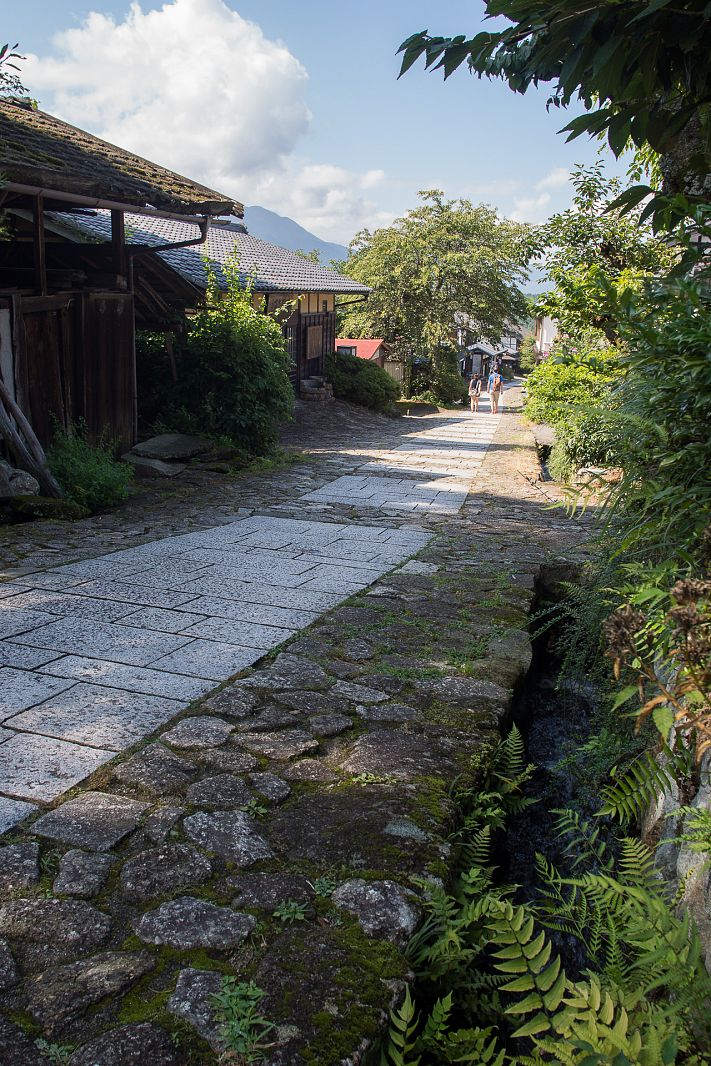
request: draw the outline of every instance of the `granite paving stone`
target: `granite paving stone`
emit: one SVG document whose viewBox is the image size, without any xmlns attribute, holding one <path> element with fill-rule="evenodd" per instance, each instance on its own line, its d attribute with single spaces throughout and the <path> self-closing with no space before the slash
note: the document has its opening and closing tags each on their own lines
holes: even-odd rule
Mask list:
<svg viewBox="0 0 711 1066">
<path fill-rule="evenodd" d="M 0 795 L 0 833 L 3 833 L 19 823 L 32 814 L 37 812 L 38 808 L 35 804 L 16 800 Z"/>
<path fill-rule="evenodd" d="M 149 841 L 157 845 L 165 842 L 184 813 L 184 808 L 176 806 L 158 807 L 147 817 L 143 825 L 143 832 Z"/>
<path fill-rule="evenodd" d="M 54 621 L 54 617 L 49 613 L 28 609 L 13 608 L 12 603 L 14 597 L 0 601 L 0 639 L 7 639 L 20 635 Z"/>
<path fill-rule="evenodd" d="M 32 830 L 35 834 L 90 850 L 102 852 L 108 851 L 135 829 L 148 804 L 140 801 L 107 793 L 89 791 L 80 794 L 41 816 L 33 825 Z"/>
<path fill-rule="evenodd" d="M 205 778 L 191 785 L 186 795 L 186 802 L 190 805 L 212 810 L 238 808 L 244 807 L 255 797 L 242 779 L 231 774 L 220 774 Z"/>
<path fill-rule="evenodd" d="M 255 772 L 248 775 L 248 781 L 258 794 L 273 803 L 277 804 L 282 802 L 287 799 L 291 792 L 291 788 L 288 783 L 283 780 L 278 776 L 269 772 Z"/>
<path fill-rule="evenodd" d="M 57 658 L 40 668 L 41 673 L 82 681 L 126 691 L 166 697 L 184 704 L 198 697 L 211 689 L 214 685 L 207 680 L 161 670 L 126 665 L 95 658 L 69 655 Z"/>
<path fill-rule="evenodd" d="M 363 704 L 371 704 L 385 701 L 387 698 L 387 694 L 376 689 L 342 680 L 337 681 L 332 690 L 332 694 L 343 698 L 354 703 Z"/>
<path fill-rule="evenodd" d="M 312 624 L 318 617 L 318 611 L 298 610 L 288 606 L 281 607 L 255 603 L 216 596 L 199 596 L 189 604 L 193 610 L 214 618 L 221 618 L 244 622 L 252 622 L 294 631 Z"/>
<path fill-rule="evenodd" d="M 214 998 L 221 990 L 221 974 L 213 970 L 200 970 L 188 967 L 179 972 L 175 990 L 168 1001 L 167 1007 L 170 1012 L 193 1027 L 196 1031 L 218 1053 L 224 1049 L 222 1029 L 215 1016 Z"/>
<path fill-rule="evenodd" d="M 63 680 L 24 670 L 3 666 L 0 670 L 0 721 L 5 721 L 12 715 L 31 707 L 64 690 L 70 688 L 73 683 L 71 680 Z"/>
<path fill-rule="evenodd" d="M 205 615 L 201 613 L 147 607 L 123 616 L 125 624 L 168 633 L 182 633 L 197 623 L 204 621 Z"/>
<path fill-rule="evenodd" d="M 136 627 L 78 619 L 63 618 L 44 625 L 37 623 L 37 627 L 14 638 L 13 642 L 75 654 L 80 649 L 85 655 L 144 667 L 161 656 L 166 656 L 188 643 L 190 638 L 147 631 Z"/>
<path fill-rule="evenodd" d="M 37 706 L 7 719 L 5 724 L 10 728 L 76 742 L 93 747 L 120 751 L 152 732 L 171 718 L 181 709 L 181 703 L 165 698 L 79 683 Z"/>
<path fill-rule="evenodd" d="M 199 948 L 210 948 L 225 950 L 234 947 L 243 941 L 256 926 L 256 918 L 194 897 L 186 896 L 161 904 L 158 908 L 143 915 L 135 925 L 136 935 L 144 942 L 160 946 L 164 945 L 181 950 L 189 950 Z"/>
<path fill-rule="evenodd" d="M 64 1026 L 95 1004 L 126 989 L 156 966 L 153 957 L 147 952 L 106 951 L 86 959 L 49 969 L 29 982 L 27 986 L 28 1007 L 34 1017 L 50 1035 L 60 1032 Z"/>
<path fill-rule="evenodd" d="M 27 842 L 8 845 L 0 849 L 0 894 L 7 895 L 21 889 L 28 888 L 38 883 L 40 878 L 39 861 L 39 846 L 35 843 Z"/>
<path fill-rule="evenodd" d="M 114 771 L 114 778 L 122 784 L 146 793 L 157 798 L 182 792 L 198 774 L 193 764 L 170 751 L 161 744 L 155 743 L 146 747 L 124 762 L 119 764 Z"/>
<path fill-rule="evenodd" d="M 128 859 L 121 870 L 120 885 L 123 893 L 129 900 L 141 902 L 189 887 L 200 886 L 212 876 L 212 866 L 209 860 L 194 847 L 184 844 L 165 844 L 140 852 Z"/>
<path fill-rule="evenodd" d="M 261 649 L 255 649 L 222 642 L 199 639 L 194 639 L 179 650 L 168 654 L 152 661 L 151 666 L 155 669 L 202 678 L 218 682 L 226 680 L 256 662 L 265 652 Z"/>
<path fill-rule="evenodd" d="M 8 942 L 4 938 L 0 938 L 0 992 L 12 987 L 18 983 L 20 979 L 20 974 L 17 967 Z M 0 1054 L 2 1051 L 2 1047 L 0 1043 Z"/>
<path fill-rule="evenodd" d="M 185 819 L 183 824 L 186 835 L 197 845 L 226 859 L 241 867 L 248 867 L 261 860 L 271 858 L 273 854 L 272 849 L 260 833 L 257 822 L 243 811 L 217 811 L 211 813 L 199 812 Z"/>
<path fill-rule="evenodd" d="M 33 670 L 59 658 L 60 653 L 44 649 L 39 649 L 13 644 L 0 640 L 0 666 L 7 666 L 21 670 Z"/>
<path fill-rule="evenodd" d="M 324 714 L 320 715 L 315 715 L 309 718 L 308 723 L 309 728 L 314 735 L 326 737 L 338 735 L 353 726 L 353 720 L 345 715 L 339 714 Z"/>
<path fill-rule="evenodd" d="M 137 605 L 165 609 L 176 608 L 187 604 L 196 598 L 194 594 L 176 591 L 152 589 L 146 586 L 138 585 L 123 581 L 97 580 L 82 583 L 73 587 L 69 590 L 73 595 L 89 596 L 127 603 L 133 606 Z"/>
<path fill-rule="evenodd" d="M 235 723 L 229 723 L 219 718 L 207 715 L 202 715 L 183 719 L 169 730 L 161 735 L 161 741 L 168 744 L 172 747 L 181 749 L 213 747 L 217 747 L 224 744 L 235 728 Z"/>
<path fill-rule="evenodd" d="M 243 646 L 267 650 L 277 646 L 289 638 L 295 630 L 276 627 L 255 622 L 209 618 L 185 629 L 186 634 Z"/>
<path fill-rule="evenodd" d="M 169 1034 L 151 1021 L 121 1026 L 107 1032 L 75 1052 L 68 1061 L 67 1066 L 181 1066 L 176 1050 Z"/>
<path fill-rule="evenodd" d="M 90 748 L 54 738 L 24 733 L 18 733 L 0 746 L 0 791 L 14 798 L 50 802 L 97 770 L 100 766 L 115 757 L 116 752 L 94 747 Z"/>
<path fill-rule="evenodd" d="M 12 605 L 16 608 L 21 607 L 39 611 L 59 617 L 68 616 L 105 621 L 114 621 L 127 615 L 132 609 L 131 604 L 119 603 L 86 596 L 78 596 L 59 591 L 33 589 L 13 598 Z"/>
<path fill-rule="evenodd" d="M 237 743 L 253 754 L 262 756 L 279 761 L 291 759 L 297 756 L 318 750 L 319 744 L 312 734 L 300 729 L 289 729 L 268 733 L 240 733 L 236 739 Z"/>
<path fill-rule="evenodd" d="M 92 950 L 106 941 L 111 931 L 111 919 L 91 904 L 81 900 L 70 900 L 30 898 L 6 901 L 0 905 L 0 933 L 11 941 L 35 942 L 57 946 L 67 952 Z"/>
<path fill-rule="evenodd" d="M 59 870 L 53 884 L 53 891 L 59 895 L 67 895 L 84 899 L 93 898 L 101 891 L 116 861 L 114 856 L 72 848 L 65 853 L 60 860 Z"/>
</svg>

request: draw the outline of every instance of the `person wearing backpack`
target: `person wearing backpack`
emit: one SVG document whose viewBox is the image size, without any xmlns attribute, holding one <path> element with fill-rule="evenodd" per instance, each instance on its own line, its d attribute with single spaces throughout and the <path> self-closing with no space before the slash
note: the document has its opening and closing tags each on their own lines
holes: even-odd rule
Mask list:
<svg viewBox="0 0 711 1066">
<path fill-rule="evenodd" d="M 497 414 L 501 394 L 503 387 L 502 379 L 498 369 L 494 369 L 489 377 L 489 391 L 492 410 L 492 414 Z"/>
<path fill-rule="evenodd" d="M 478 405 L 482 387 L 482 381 L 480 376 L 476 374 L 472 374 L 469 385 L 468 393 L 470 398 L 471 410 L 472 414 L 478 412 Z"/>
</svg>

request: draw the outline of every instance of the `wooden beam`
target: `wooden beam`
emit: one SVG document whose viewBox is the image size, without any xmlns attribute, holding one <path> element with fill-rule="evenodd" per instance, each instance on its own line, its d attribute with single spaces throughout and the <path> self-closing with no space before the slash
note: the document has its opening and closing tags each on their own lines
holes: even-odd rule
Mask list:
<svg viewBox="0 0 711 1066">
<path fill-rule="evenodd" d="M 46 259 L 44 221 L 44 202 L 42 196 L 38 195 L 34 199 L 33 222 L 34 266 L 35 274 L 35 287 L 41 296 L 46 296 L 48 291 L 47 284 Z"/>
<path fill-rule="evenodd" d="M 111 240 L 112 246 L 113 268 L 117 274 L 125 277 L 127 273 L 127 263 L 125 239 L 125 235 L 124 212 L 119 210 L 111 210 Z"/>
</svg>

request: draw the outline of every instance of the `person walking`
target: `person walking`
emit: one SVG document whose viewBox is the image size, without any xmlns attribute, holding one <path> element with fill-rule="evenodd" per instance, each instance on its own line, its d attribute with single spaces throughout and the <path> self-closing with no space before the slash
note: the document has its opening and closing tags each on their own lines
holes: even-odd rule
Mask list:
<svg viewBox="0 0 711 1066">
<path fill-rule="evenodd" d="M 489 393 L 491 402 L 492 414 L 496 415 L 498 412 L 499 402 L 503 386 L 502 379 L 498 369 L 492 371 L 489 378 Z"/>
<path fill-rule="evenodd" d="M 478 410 L 479 399 L 481 394 L 482 382 L 481 378 L 478 374 L 473 373 L 470 379 L 469 388 L 469 393 L 471 409 L 471 413 L 476 413 Z"/>
</svg>

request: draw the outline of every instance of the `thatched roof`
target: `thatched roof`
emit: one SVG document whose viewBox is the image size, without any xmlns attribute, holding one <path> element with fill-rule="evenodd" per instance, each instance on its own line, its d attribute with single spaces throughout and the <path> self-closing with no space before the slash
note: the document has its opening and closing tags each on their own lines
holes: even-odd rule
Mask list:
<svg viewBox="0 0 711 1066">
<path fill-rule="evenodd" d="M 6 183 L 15 183 L 98 200 L 115 201 L 125 205 L 189 215 L 208 214 L 235 214 L 242 218 L 243 206 L 231 198 L 131 153 L 32 107 L 28 101 L 17 99 L 0 100 L 0 171 Z"/>
</svg>

